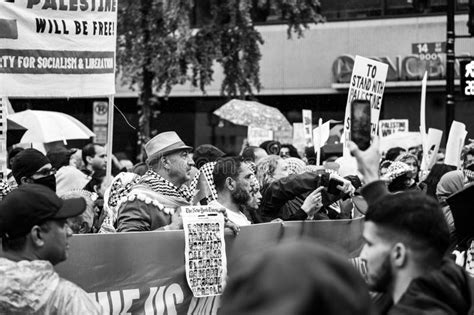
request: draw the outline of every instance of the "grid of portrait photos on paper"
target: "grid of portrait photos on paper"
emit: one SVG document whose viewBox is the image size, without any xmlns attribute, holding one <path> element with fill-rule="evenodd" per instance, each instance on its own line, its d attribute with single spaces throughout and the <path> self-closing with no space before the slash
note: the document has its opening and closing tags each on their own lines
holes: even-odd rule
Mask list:
<svg viewBox="0 0 474 315">
<path fill-rule="evenodd" d="M 189 261 L 189 275 L 188 282 L 195 297 L 218 295 L 222 294 L 223 290 L 223 272 L 222 241 L 219 236 L 221 232 L 219 223 L 188 223 L 189 237 L 189 249 L 188 253 Z"/>
</svg>

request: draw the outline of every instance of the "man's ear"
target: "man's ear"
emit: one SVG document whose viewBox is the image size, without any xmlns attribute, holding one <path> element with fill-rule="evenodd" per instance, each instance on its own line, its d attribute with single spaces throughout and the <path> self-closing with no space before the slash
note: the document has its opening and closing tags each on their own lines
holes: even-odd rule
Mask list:
<svg viewBox="0 0 474 315">
<path fill-rule="evenodd" d="M 31 179 L 24 176 L 23 177 L 22 176 L 20 180 L 21 184 L 23 184 L 32 183 L 33 181 Z"/>
<path fill-rule="evenodd" d="M 86 158 L 87 164 L 91 164 L 93 157 L 90 156 L 86 156 Z"/>
<path fill-rule="evenodd" d="M 161 162 L 161 163 L 166 170 L 169 170 L 170 167 L 168 159 L 164 156 L 163 156 L 160 158 Z"/>
<path fill-rule="evenodd" d="M 42 236 L 42 231 L 40 226 L 36 225 L 32 227 L 30 231 L 30 236 L 33 243 L 36 247 L 40 247 L 44 246 L 44 240 Z"/>
<path fill-rule="evenodd" d="M 233 191 L 235 188 L 235 182 L 231 177 L 227 177 L 225 181 L 225 184 L 228 190 Z"/>
<path fill-rule="evenodd" d="M 392 265 L 396 267 L 400 268 L 406 265 L 408 257 L 408 249 L 404 243 L 398 242 L 393 247 L 391 251 L 391 259 L 393 264 Z"/>
</svg>

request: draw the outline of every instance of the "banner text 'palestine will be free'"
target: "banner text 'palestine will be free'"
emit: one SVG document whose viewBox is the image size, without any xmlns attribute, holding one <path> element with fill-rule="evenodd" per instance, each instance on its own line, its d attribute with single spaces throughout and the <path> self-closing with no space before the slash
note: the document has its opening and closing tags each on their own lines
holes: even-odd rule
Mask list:
<svg viewBox="0 0 474 315">
<path fill-rule="evenodd" d="M 115 64 L 117 5 L 117 0 L 9 0 L 9 2 L 0 2 L 0 95 L 12 97 L 72 97 L 110 95 L 115 94 Z"/>
</svg>

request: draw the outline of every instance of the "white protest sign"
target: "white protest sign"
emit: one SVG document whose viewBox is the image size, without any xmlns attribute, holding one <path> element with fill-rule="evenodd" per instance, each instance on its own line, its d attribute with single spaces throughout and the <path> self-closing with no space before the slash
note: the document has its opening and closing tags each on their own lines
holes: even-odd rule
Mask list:
<svg viewBox="0 0 474 315">
<path fill-rule="evenodd" d="M 303 153 L 305 149 L 305 147 L 304 128 L 303 123 L 293 123 L 293 145 L 298 151 L 299 152 Z"/>
<path fill-rule="evenodd" d="M 347 146 L 347 141 L 350 140 L 350 132 L 351 102 L 357 99 L 369 100 L 371 104 L 371 117 L 372 135 L 376 134 L 382 102 L 383 95 L 388 68 L 388 65 L 377 61 L 359 56 L 356 56 L 349 86 L 348 96 L 346 106 L 344 125 L 344 154 L 346 157 L 349 153 Z"/>
<path fill-rule="evenodd" d="M 386 137 L 381 137 L 380 139 L 379 148 L 380 152 L 385 153 L 391 148 L 397 147 L 401 147 L 407 150 L 412 147 L 418 146 L 422 144 L 422 140 L 420 132 L 400 132 L 398 133 L 392 134 Z"/>
<path fill-rule="evenodd" d="M 464 143 L 467 133 L 466 129 L 464 124 L 457 121 L 453 121 L 450 130 L 446 146 L 446 150 L 444 164 L 455 166 L 459 169 L 461 165 L 461 154 Z"/>
<path fill-rule="evenodd" d="M 309 147 L 313 146 L 312 121 L 312 111 L 310 110 L 302 110 L 302 114 L 304 130 L 304 133 L 305 147 Z"/>
<path fill-rule="evenodd" d="M 330 131 L 330 123 L 328 120 L 327 122 L 313 129 L 313 144 L 316 151 L 316 148 L 324 146 L 329 137 Z"/>
<path fill-rule="evenodd" d="M 227 265 L 224 236 L 224 216 L 220 210 L 207 206 L 182 207 L 183 224 L 185 235 L 185 262 L 186 276 L 188 284 L 195 297 L 203 297 L 221 295 L 223 292 L 227 275 Z"/>
<path fill-rule="evenodd" d="M 252 126 L 248 126 L 248 136 L 247 134 L 248 141 L 250 146 L 258 146 L 265 141 L 272 140 L 273 140 L 273 132 L 274 131 L 265 129 Z"/>
<path fill-rule="evenodd" d="M 115 94 L 115 62 L 117 15 L 118 0 L 87 0 L 73 1 L 29 0 L 0 1 L 0 95 L 26 97 L 74 97 L 108 95 Z"/>
<path fill-rule="evenodd" d="M 5 97 L 0 97 L 0 179 L 6 179 L 7 173 L 7 101 Z"/>
<path fill-rule="evenodd" d="M 287 128 L 279 130 L 274 130 L 273 135 L 273 137 L 275 141 L 279 141 L 282 144 L 291 144 L 293 140 L 293 129 L 294 128 L 290 127 L 288 128 Z"/>
<path fill-rule="evenodd" d="M 429 128 L 428 133 L 426 138 L 426 142 L 427 152 L 423 154 L 422 162 L 420 167 L 421 171 L 425 172 L 425 173 L 429 171 L 436 162 L 436 160 L 440 145 L 443 133 L 441 130 L 433 128 Z"/>
<path fill-rule="evenodd" d="M 420 106 L 420 131 L 422 136 L 423 146 L 423 150 L 424 154 L 428 152 L 427 140 L 426 127 L 426 97 L 427 75 L 427 71 L 425 71 L 422 81 L 421 97 Z"/>
<path fill-rule="evenodd" d="M 408 119 L 391 119 L 387 120 L 380 120 L 379 123 L 379 135 L 382 137 L 388 136 L 395 133 L 400 132 L 408 132 L 409 130 L 409 123 Z"/>
</svg>

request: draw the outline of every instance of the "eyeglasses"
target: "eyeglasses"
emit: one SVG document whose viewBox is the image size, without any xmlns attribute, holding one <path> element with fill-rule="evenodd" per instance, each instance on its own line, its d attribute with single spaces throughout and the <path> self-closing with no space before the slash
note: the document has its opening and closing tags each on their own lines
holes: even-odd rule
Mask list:
<svg viewBox="0 0 474 315">
<path fill-rule="evenodd" d="M 37 175 L 43 177 L 53 175 L 55 175 L 57 171 L 56 170 L 55 168 L 50 168 L 52 169 L 44 169 L 40 171 L 34 173 L 33 175 Z"/>
</svg>

